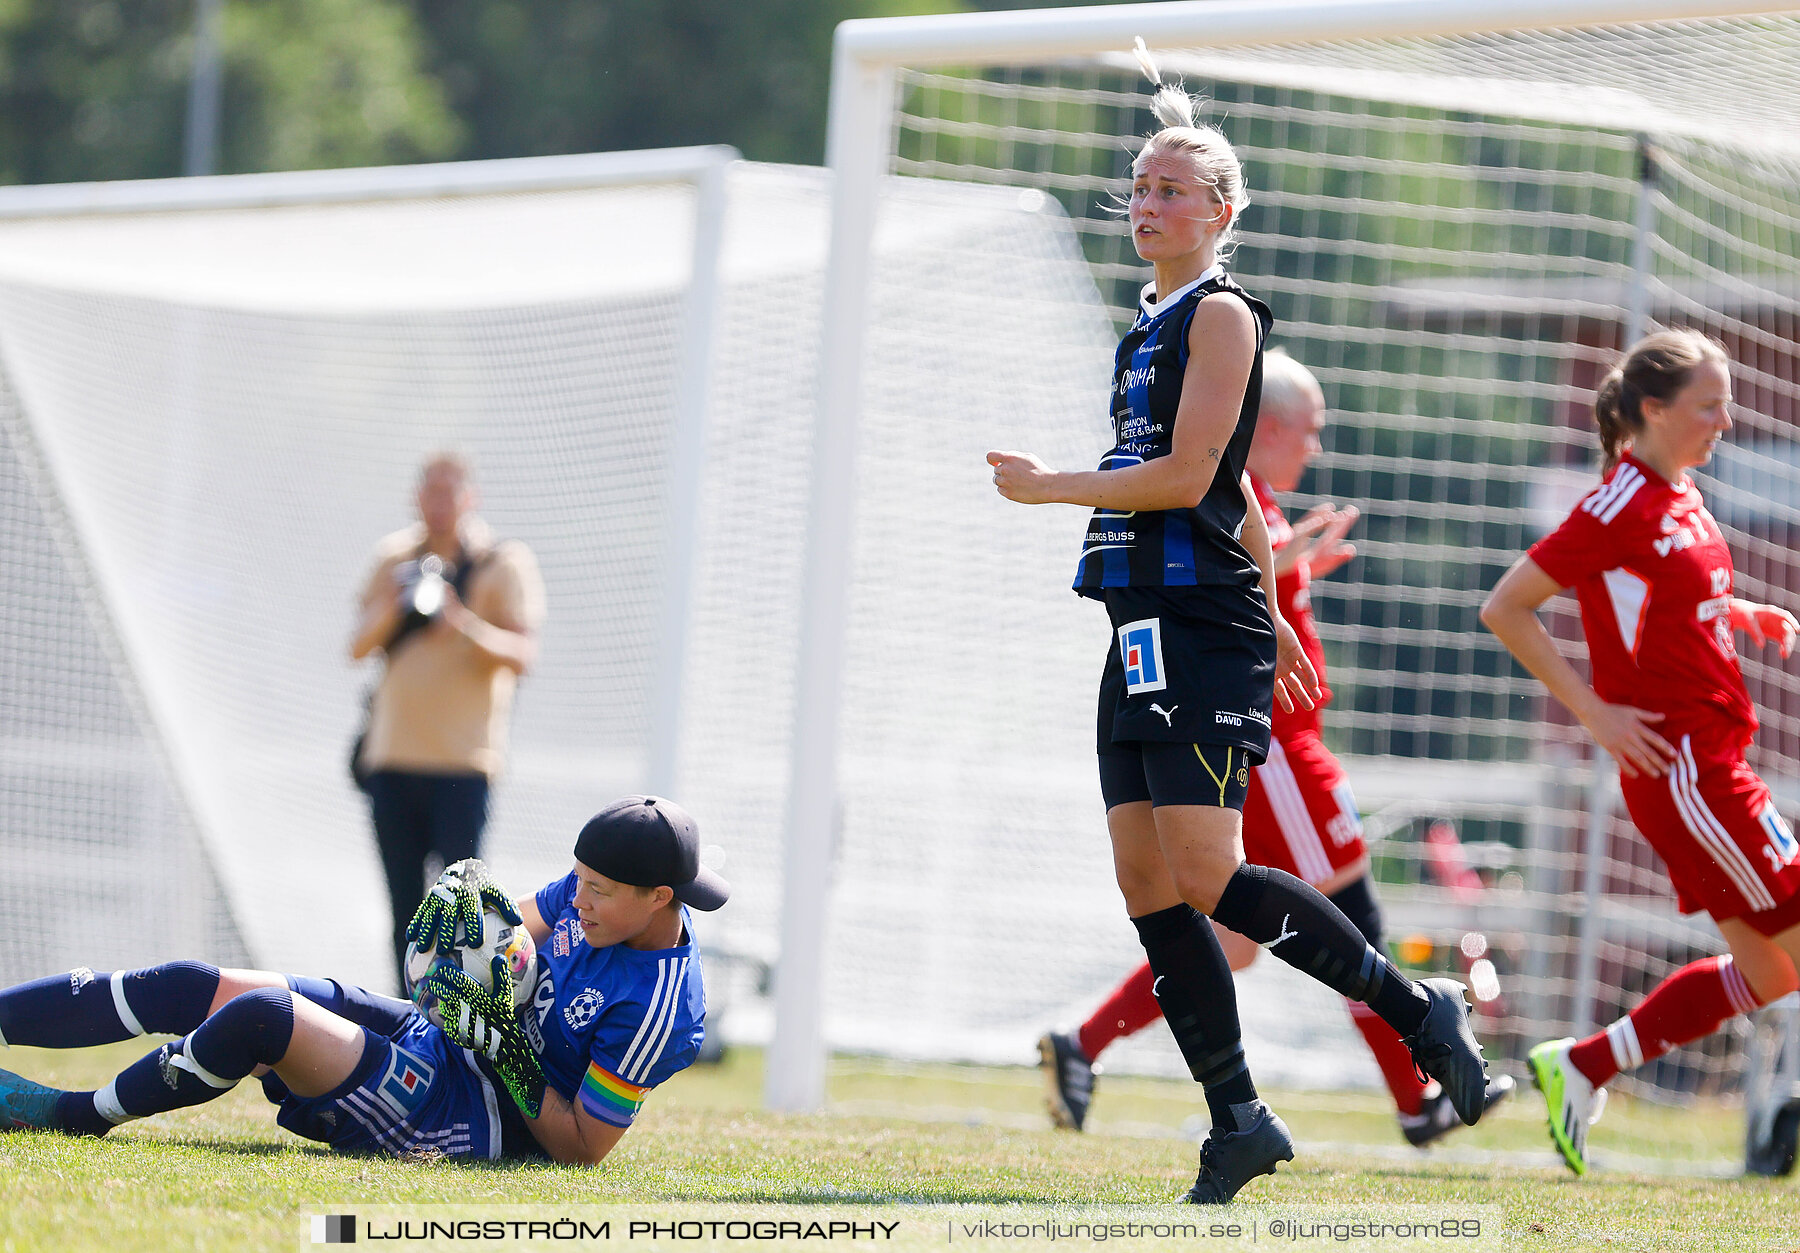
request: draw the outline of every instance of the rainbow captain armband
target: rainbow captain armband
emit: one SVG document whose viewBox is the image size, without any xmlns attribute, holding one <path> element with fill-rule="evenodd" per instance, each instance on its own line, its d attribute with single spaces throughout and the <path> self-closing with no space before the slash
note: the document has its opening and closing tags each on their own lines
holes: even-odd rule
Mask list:
<svg viewBox="0 0 1800 1253">
<path fill-rule="evenodd" d="M 635 1086 L 619 1078 L 596 1063 L 591 1062 L 580 1087 L 580 1104 L 594 1118 L 615 1126 L 630 1127 L 650 1088 Z"/>
</svg>

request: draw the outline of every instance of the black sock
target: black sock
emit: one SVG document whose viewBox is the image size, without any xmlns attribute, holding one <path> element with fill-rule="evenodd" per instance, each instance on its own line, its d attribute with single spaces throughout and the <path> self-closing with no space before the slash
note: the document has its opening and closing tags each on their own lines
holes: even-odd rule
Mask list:
<svg viewBox="0 0 1800 1253">
<path fill-rule="evenodd" d="M 1234 1132 L 1242 1128 L 1231 1107 L 1258 1099 L 1244 1056 L 1232 972 L 1208 920 L 1185 903 L 1133 919 L 1155 978 L 1152 990 L 1194 1079 L 1202 1084 L 1215 1127 Z"/>
<path fill-rule="evenodd" d="M 1416 1033 L 1430 1004 L 1424 993 L 1392 964 L 1331 901 L 1305 882 L 1281 870 L 1242 863 L 1228 882 L 1211 914 L 1216 921 L 1265 946 L 1272 954 L 1352 1000 L 1364 1002 L 1403 1037 Z"/>
</svg>

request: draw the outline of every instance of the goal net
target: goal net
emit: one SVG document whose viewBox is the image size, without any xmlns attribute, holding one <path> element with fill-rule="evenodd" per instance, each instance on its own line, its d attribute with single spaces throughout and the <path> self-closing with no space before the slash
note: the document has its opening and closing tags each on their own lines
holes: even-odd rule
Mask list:
<svg viewBox="0 0 1800 1253">
<path fill-rule="evenodd" d="M 392 991 L 385 899 L 364 805 L 346 771 L 373 666 L 359 673 L 346 656 L 356 599 L 375 540 L 415 519 L 412 491 L 425 455 L 452 446 L 470 454 L 495 532 L 530 543 L 552 580 L 542 662 L 520 697 L 511 775 L 499 792 L 488 848 L 506 879 L 523 887 L 563 871 L 573 831 L 606 796 L 645 784 L 667 558 L 661 543 L 690 320 L 685 316 L 705 181 L 728 152 L 9 190 L 0 195 L 0 657 L 9 677 L 0 740 L 1 977 L 10 981 L 82 962 L 101 968 L 190 955 L 335 976 Z"/>
<path fill-rule="evenodd" d="M 1135 138 L 1154 129 L 1130 40 L 1146 33 L 1166 75 L 1211 98 L 1206 111 L 1244 159 L 1251 196 L 1232 269 L 1276 310 L 1275 339 L 1320 377 L 1332 415 L 1324 451 L 1288 509 L 1328 500 L 1360 506 L 1356 561 L 1312 590 L 1336 696 L 1325 723 L 1365 812 L 1389 934 L 1418 968 L 1472 979 L 1488 1053 L 1517 1076 L 1530 1044 L 1609 1021 L 1682 963 L 1723 948 L 1705 916 L 1680 916 L 1656 858 L 1629 827 L 1609 766 L 1477 622 L 1478 604 L 1513 558 L 1564 515 L 1599 472 L 1588 407 L 1595 384 L 1631 336 L 1659 325 L 1700 327 L 1732 354 L 1737 427 L 1698 479 L 1733 547 L 1740 596 L 1792 604 L 1800 512 L 1800 251 L 1800 11 L 1717 17 L 1732 6 L 1653 6 L 1671 20 L 1593 26 L 1627 6 L 1564 5 L 1569 27 L 1509 31 L 1508 6 L 1248 5 L 1229 2 L 1142 10 L 860 23 L 840 33 L 832 151 L 846 197 L 943 180 L 1041 192 L 1066 211 L 1116 334 L 1146 277 L 1116 209 Z M 1076 512 L 993 506 L 976 534 L 938 527 L 935 469 L 890 458 L 888 441 L 943 422 L 942 441 L 1035 449 L 1056 465 L 1089 466 L 1106 441 L 1104 345 L 1086 348 L 1078 398 L 1089 423 L 1073 452 L 1041 388 L 923 411 L 895 401 L 886 342 L 860 353 L 863 409 L 841 701 L 828 707 L 839 731 L 836 873 L 823 978 L 825 1036 L 834 1043 L 888 1051 L 1024 1058 L 1038 1028 L 1079 1018 L 1141 958 L 1112 889 L 1087 733 L 1107 627 L 1093 606 L 1032 602 L 1040 578 L 1066 586 L 1083 520 Z M 1616 1083 L 1633 1096 L 1594 1132 L 1598 1154 L 1712 1167 L 1738 1147 L 1656 1114 L 1656 1103 L 1738 1100 L 1748 1027 L 1743 1020 Z M 1292 1085 L 1376 1082 L 1337 998 L 1266 958 L 1241 979 L 1247 1034 L 1258 1073 Z M 1776 656 L 1746 647 L 1745 673 L 1764 723 L 1753 760 L 1789 812 L 1800 803 L 1800 684 Z M 1151 1032 L 1108 1053 L 1108 1067 L 1181 1073 L 1164 1033 Z M 929 528 L 899 565 L 875 562 L 861 544 L 906 519 Z M 839 204 L 839 257 L 856 261 L 859 224 L 890 211 Z M 1581 653 L 1573 601 L 1558 597 L 1547 618 L 1572 655 Z M 1006 364 L 1027 347 L 995 328 L 969 350 Z M 1047 533 L 1056 541 L 1041 573 L 1016 555 Z M 980 463 L 970 460 L 957 488 L 981 491 Z M 906 281 L 877 256 L 875 287 Z"/>
<path fill-rule="evenodd" d="M 0 661 L 9 696 L 0 730 L 0 980 L 197 955 L 392 987 L 385 899 L 364 803 L 347 778 L 348 750 L 374 670 L 347 660 L 355 597 L 377 539 L 409 521 L 420 462 L 445 445 L 468 452 L 491 527 L 535 550 L 549 595 L 539 661 L 521 685 L 484 855 L 517 891 L 565 874 L 580 823 L 614 795 L 656 786 L 692 808 L 735 897 L 701 937 L 720 962 L 710 983 L 716 1012 L 775 947 L 796 670 L 828 205 L 823 171 L 617 153 L 607 157 L 0 193 Z M 979 485 L 990 410 L 1020 403 L 1014 430 L 1071 459 L 1090 455 L 1089 379 L 1104 375 L 1110 327 L 1072 226 L 1054 199 L 1034 191 L 923 181 L 893 192 L 877 248 L 893 272 L 875 288 L 887 431 L 864 446 L 876 469 L 860 476 L 880 510 L 857 524 L 870 575 L 863 788 L 846 808 L 845 900 L 870 916 L 846 952 L 884 1008 L 916 1003 L 931 1029 L 886 1041 L 914 1055 L 962 1048 L 936 1028 L 979 1020 L 977 980 L 940 1012 L 933 986 L 971 953 L 937 946 L 905 973 L 893 925 L 910 909 L 952 907 L 941 884 L 1020 874 L 951 792 L 929 815 L 896 803 L 932 795 L 942 751 L 952 744 L 973 770 L 1020 719 L 1062 728 L 1061 760 L 1077 756 L 1080 697 L 1059 690 L 1037 709 L 1000 682 L 984 722 L 920 722 L 931 693 L 974 690 L 988 663 L 935 655 L 949 625 L 961 641 L 996 637 L 1002 619 L 1064 613 L 1062 537 L 1023 525 L 994 563 L 932 573 L 916 561 L 1003 516 Z M 767 1033 L 769 1017 L 750 1003 L 714 1016 L 725 1035 Z M 880 464 L 935 467 L 933 481 L 884 480 Z M 995 364 L 980 347 L 988 334 L 1021 345 Z M 1084 899 L 1084 937 L 1114 920 Z M 978 598 L 990 582 L 1013 593 L 1004 604 Z M 961 868 L 944 853 L 961 845 L 978 863 Z M 1076 632 L 1042 632 L 1053 652 Z"/>
</svg>

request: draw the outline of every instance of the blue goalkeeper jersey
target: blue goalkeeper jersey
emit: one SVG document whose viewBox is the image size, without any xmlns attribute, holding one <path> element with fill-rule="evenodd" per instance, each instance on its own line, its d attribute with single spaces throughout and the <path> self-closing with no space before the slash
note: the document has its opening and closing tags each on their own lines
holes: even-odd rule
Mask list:
<svg viewBox="0 0 1800 1253">
<path fill-rule="evenodd" d="M 601 1121 L 628 1128 L 650 1089 L 695 1062 L 704 1036 L 705 1002 L 700 955 L 693 943 L 689 910 L 682 908 L 683 944 L 662 950 L 639 950 L 620 944 L 602 948 L 589 947 L 572 903 L 577 881 L 573 873 L 542 888 L 534 898 L 551 934 L 538 948 L 538 978 L 533 1007 L 526 1020 L 527 1035 L 542 1034 L 530 1042 L 540 1053 L 548 1086 Z M 529 1139 L 521 1120 L 517 1128 Z"/>
</svg>

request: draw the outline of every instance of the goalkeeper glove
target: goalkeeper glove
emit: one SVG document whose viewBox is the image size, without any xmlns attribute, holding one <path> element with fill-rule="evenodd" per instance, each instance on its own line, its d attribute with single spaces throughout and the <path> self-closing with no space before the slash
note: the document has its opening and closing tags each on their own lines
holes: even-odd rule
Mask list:
<svg viewBox="0 0 1800 1253">
<path fill-rule="evenodd" d="M 435 951 L 448 953 L 456 947 L 459 924 L 469 946 L 478 948 L 484 941 L 483 910 L 492 909 L 513 926 L 523 925 L 523 919 L 512 899 L 479 859 L 461 860 L 446 868 L 422 902 L 406 929 L 406 938 L 421 952 Z"/>
<path fill-rule="evenodd" d="M 511 999 L 512 978 L 504 957 L 493 958 L 492 976 L 499 993 L 486 991 L 468 973 L 452 963 L 435 964 L 421 984 L 436 999 L 443 1030 L 452 1041 L 487 1057 L 516 1104 L 529 1119 L 539 1118 L 546 1082 L 540 1059 L 527 1040 Z"/>
</svg>

